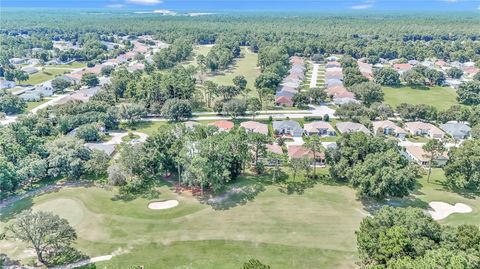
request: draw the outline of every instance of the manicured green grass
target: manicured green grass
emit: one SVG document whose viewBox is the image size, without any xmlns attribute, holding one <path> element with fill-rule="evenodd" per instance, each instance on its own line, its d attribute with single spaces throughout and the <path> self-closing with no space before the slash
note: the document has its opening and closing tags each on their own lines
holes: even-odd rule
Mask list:
<svg viewBox="0 0 480 269">
<path fill-rule="evenodd" d="M 63 74 L 70 71 L 70 69 L 53 69 L 45 68 L 45 71 L 41 70 L 38 72 L 29 76 L 29 79 L 26 81 L 20 83 L 23 84 L 31 84 L 33 85 L 45 82 L 52 79 L 57 75 Z"/>
<path fill-rule="evenodd" d="M 76 61 L 69 64 L 59 65 L 48 65 L 47 68 L 64 68 L 68 69 L 75 68 L 81 68 L 86 67 L 86 63 L 82 62 L 81 62 Z"/>
<path fill-rule="evenodd" d="M 416 136 L 414 137 L 407 137 L 407 140 L 411 142 L 418 143 L 427 143 L 430 139 L 427 138 L 422 136 Z"/>
<path fill-rule="evenodd" d="M 130 130 L 133 130 L 144 133 L 150 136 L 157 132 L 160 127 L 165 125 L 169 123 L 157 121 L 145 121 L 134 124 L 133 126 L 130 126 L 126 129 Z"/>
<path fill-rule="evenodd" d="M 213 81 L 218 84 L 223 85 L 233 85 L 232 79 L 236 76 L 241 75 L 245 77 L 248 83 L 246 86 L 253 90 L 255 89 L 254 84 L 255 80 L 260 74 L 260 70 L 257 66 L 258 54 L 251 52 L 246 48 L 242 48 L 242 50 L 244 57 L 236 59 L 232 67 L 227 70 L 209 77 L 208 79 Z M 256 91 L 252 91 L 251 94 L 252 94 Z"/>
<path fill-rule="evenodd" d="M 27 111 L 31 111 L 34 108 L 40 106 L 40 105 L 45 103 L 49 101 L 51 99 L 43 99 L 41 100 L 37 102 L 38 101 L 27 102 Z"/>
<path fill-rule="evenodd" d="M 455 90 L 449 87 L 440 87 L 422 88 L 416 89 L 409 87 L 404 86 L 400 87 L 382 87 L 385 94 L 385 103 L 389 104 L 396 108 L 400 103 L 417 104 L 425 104 L 434 106 L 438 109 L 443 110 L 458 104 L 457 99 L 457 94 Z"/>
</svg>

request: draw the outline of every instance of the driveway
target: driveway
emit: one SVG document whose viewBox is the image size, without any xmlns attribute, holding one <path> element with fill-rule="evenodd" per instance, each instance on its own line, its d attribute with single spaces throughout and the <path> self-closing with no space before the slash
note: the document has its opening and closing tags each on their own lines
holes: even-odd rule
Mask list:
<svg viewBox="0 0 480 269">
<path fill-rule="evenodd" d="M 310 88 L 315 88 L 317 83 L 318 72 L 319 68 L 320 65 L 315 63 L 313 65 L 312 74 L 310 82 Z"/>
</svg>

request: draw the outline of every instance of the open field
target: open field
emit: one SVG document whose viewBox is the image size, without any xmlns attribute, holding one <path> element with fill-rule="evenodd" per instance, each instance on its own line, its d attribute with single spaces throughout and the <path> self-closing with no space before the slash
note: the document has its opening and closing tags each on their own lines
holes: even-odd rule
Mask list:
<svg viewBox="0 0 480 269">
<path fill-rule="evenodd" d="M 232 79 L 236 76 L 241 75 L 245 77 L 248 82 L 247 87 L 253 90 L 255 89 L 254 84 L 255 80 L 260 74 L 260 70 L 257 66 L 258 54 L 250 52 L 247 48 L 242 48 L 242 52 L 245 57 L 235 59 L 233 66 L 227 70 L 221 72 L 212 76 L 209 76 L 208 80 L 211 80 L 218 84 L 223 85 L 233 85 Z"/>
<path fill-rule="evenodd" d="M 75 61 L 69 64 L 49 65 L 48 64 L 47 68 L 80 68 L 86 67 L 86 63 L 85 62 L 81 62 Z"/>
<path fill-rule="evenodd" d="M 45 82 L 52 79 L 57 75 L 63 74 L 63 73 L 71 71 L 71 69 L 67 69 L 67 68 L 63 69 L 49 68 L 45 68 L 45 70 L 40 70 L 37 73 L 30 75 L 28 80 L 20 83 L 23 84 L 31 84 L 33 85 Z"/>
<path fill-rule="evenodd" d="M 26 110 L 29 111 L 36 107 L 40 106 L 40 105 L 45 103 L 49 101 L 51 99 L 47 99 L 45 98 L 37 102 L 36 101 L 28 102 L 27 101 L 27 106 Z"/>
<path fill-rule="evenodd" d="M 409 87 L 404 86 L 400 87 L 382 87 L 385 94 L 385 103 L 389 104 L 396 108 L 400 103 L 417 104 L 424 104 L 431 105 L 435 107 L 440 110 L 447 109 L 453 105 L 457 105 L 457 94 L 455 90 L 449 87 L 442 87 L 420 88 L 416 89 Z"/>
<path fill-rule="evenodd" d="M 198 55 L 202 55 L 206 56 L 211 49 L 212 47 L 212 45 L 198 45 L 193 48 L 193 50 L 192 55 L 189 60 L 182 63 L 182 66 L 187 67 L 185 66 L 191 65 L 195 67 L 199 66 L 198 65 L 196 58 Z"/>
<path fill-rule="evenodd" d="M 317 183 L 301 192 L 287 193 L 285 185 L 268 184 L 259 177 L 247 176 L 233 184 L 238 187 L 250 186 L 254 191 L 249 195 L 231 196 L 217 208 L 201 203 L 188 193 L 178 194 L 173 192 L 168 184 L 161 183 L 158 189 L 160 196 L 152 198 L 138 198 L 128 201 L 117 199 L 115 191 L 92 187 L 65 188 L 60 191 L 22 200 L 4 212 L 0 227 L 21 209 L 50 210 L 69 220 L 78 233 L 77 248 L 92 256 L 107 255 L 113 252 L 120 253 L 111 260 L 97 263 L 97 268 L 126 268 L 143 265 L 147 268 L 239 268 L 243 262 L 253 257 L 259 259 L 275 268 L 355 268 L 356 252 L 354 233 L 363 217 L 367 215 L 366 208 L 371 208 L 355 198 L 355 191 L 349 187 L 331 182 Z M 425 177 L 420 180 L 415 194 L 408 198 L 394 200 L 389 203 L 401 206 L 413 206 L 427 209 L 429 201 L 442 201 L 453 204 L 460 202 L 472 206 L 473 212 L 468 214 L 454 214 L 439 222 L 443 224 L 477 224 L 480 219 L 480 200 L 478 196 L 461 195 L 444 189 L 444 178 L 442 170 L 434 168 L 431 183 L 427 183 Z M 32 258 L 23 245 L 10 241 L 1 241 L 0 245 L 11 258 L 18 257 L 25 261 Z M 149 201 L 175 199 L 181 204 L 173 209 L 156 211 L 147 209 Z M 320 173 L 327 174 L 327 169 L 321 169 Z"/>
</svg>

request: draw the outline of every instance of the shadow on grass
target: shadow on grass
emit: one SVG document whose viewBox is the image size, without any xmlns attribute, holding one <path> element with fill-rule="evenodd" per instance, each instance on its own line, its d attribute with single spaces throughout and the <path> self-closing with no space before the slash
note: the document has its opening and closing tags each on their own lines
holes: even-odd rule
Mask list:
<svg viewBox="0 0 480 269">
<path fill-rule="evenodd" d="M 240 187 L 233 187 L 229 190 L 222 194 L 208 199 L 201 199 L 201 201 L 207 204 L 212 206 L 213 209 L 218 210 L 226 210 L 239 205 L 245 205 L 248 201 L 253 201 L 258 194 L 262 192 L 266 189 L 264 185 L 260 183 L 256 182 L 252 182 L 251 184 Z"/>
<path fill-rule="evenodd" d="M 412 195 L 402 198 L 394 198 L 387 200 L 382 201 L 370 199 L 360 199 L 363 205 L 363 209 L 373 215 L 380 209 L 385 206 L 399 207 L 403 208 L 410 207 L 420 208 L 425 210 L 430 208 L 428 203 Z"/>
<path fill-rule="evenodd" d="M 126 185 L 119 188 L 119 193 L 115 194 L 111 199 L 113 201 L 123 201 L 125 202 L 134 200 L 138 198 L 143 198 L 151 200 L 156 199 L 161 195 L 160 191 L 156 188 L 159 187 L 166 186 L 171 187 L 173 183 L 163 180 L 152 179 L 145 182 L 141 182 L 140 184 L 134 185 Z"/>
</svg>

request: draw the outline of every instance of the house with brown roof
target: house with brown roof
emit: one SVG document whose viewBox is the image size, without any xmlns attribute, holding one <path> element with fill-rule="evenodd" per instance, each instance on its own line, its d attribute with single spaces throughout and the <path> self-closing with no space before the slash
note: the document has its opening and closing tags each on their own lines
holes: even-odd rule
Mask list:
<svg viewBox="0 0 480 269">
<path fill-rule="evenodd" d="M 359 123 L 349 122 L 341 122 L 336 124 L 337 129 L 338 129 L 341 134 L 347 133 L 358 132 L 362 132 L 366 134 L 371 134 L 371 132 L 363 125 Z"/>
<path fill-rule="evenodd" d="M 380 134 L 387 135 L 392 135 L 400 139 L 404 140 L 407 133 L 407 131 L 400 127 L 396 125 L 396 124 L 389 120 L 386 120 L 382 121 L 374 121 L 372 122 L 373 128 L 374 133 L 377 135 L 382 135 Z"/>
<path fill-rule="evenodd" d="M 292 107 L 294 103 L 292 99 L 292 97 L 284 96 L 277 96 L 275 100 L 275 105 L 277 106 Z"/>
<path fill-rule="evenodd" d="M 316 121 L 310 123 L 304 124 L 304 131 L 306 135 L 310 136 L 310 135 L 327 136 L 335 136 L 336 134 L 335 130 L 330 124 L 330 123 L 323 121 Z"/>
<path fill-rule="evenodd" d="M 444 138 L 445 134 L 442 130 L 432 124 L 423 122 L 416 121 L 418 122 L 409 122 L 405 123 L 405 129 L 413 135 L 418 136 L 426 136 L 433 139 L 440 139 L 440 140 Z"/>
<path fill-rule="evenodd" d="M 329 87 L 325 90 L 327 94 L 330 98 L 355 98 L 355 94 L 349 91 L 342 85 L 337 85 L 335 86 Z"/>
<path fill-rule="evenodd" d="M 404 64 L 394 64 L 393 67 L 398 73 L 402 74 L 402 73 L 407 71 L 411 69 L 412 69 L 413 66 L 410 64 L 406 63 Z"/>
<path fill-rule="evenodd" d="M 225 120 L 222 120 L 218 121 L 212 122 L 207 125 L 212 126 L 216 126 L 219 130 L 220 131 L 227 131 L 227 132 L 234 128 L 234 123 L 230 121 Z"/>
<path fill-rule="evenodd" d="M 302 158 L 306 157 L 307 158 L 314 159 L 315 161 L 315 165 L 318 166 L 324 166 L 326 162 L 325 153 L 323 152 L 316 152 L 314 156 L 313 151 L 307 148 L 302 145 L 290 145 L 287 147 L 288 151 L 288 155 L 289 159 Z"/>
<path fill-rule="evenodd" d="M 253 121 L 251 121 L 241 122 L 240 126 L 246 129 L 247 132 L 251 132 L 258 133 L 266 135 L 268 135 L 268 125 L 266 124 L 261 123 Z"/>
<path fill-rule="evenodd" d="M 425 151 L 422 147 L 423 146 L 416 146 L 412 145 L 410 146 L 406 146 L 405 149 L 404 154 L 409 160 L 413 161 L 422 166 L 428 166 L 430 163 L 431 155 Z M 448 156 L 447 152 L 445 152 L 440 155 L 435 157 L 433 165 L 438 166 L 444 166 L 448 160 Z"/>
</svg>

